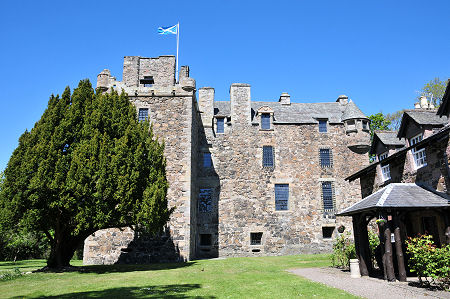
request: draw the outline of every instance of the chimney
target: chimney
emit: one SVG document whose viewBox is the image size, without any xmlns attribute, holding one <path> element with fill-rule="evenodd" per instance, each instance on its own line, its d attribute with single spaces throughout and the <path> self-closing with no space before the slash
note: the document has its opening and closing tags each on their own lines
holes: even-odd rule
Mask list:
<svg viewBox="0 0 450 299">
<path fill-rule="evenodd" d="M 203 87 L 198 90 L 199 95 L 198 102 L 201 119 L 204 127 L 212 127 L 213 123 L 214 109 L 214 100 L 215 92 L 214 88 L 208 87 Z"/>
<path fill-rule="evenodd" d="M 189 66 L 182 66 L 180 67 L 179 76 L 179 81 L 180 81 L 184 78 L 188 78 L 189 76 Z"/>
<path fill-rule="evenodd" d="M 251 121 L 251 107 L 250 86 L 249 84 L 237 83 L 233 83 L 230 88 L 230 94 L 231 116 L 231 121 L 232 125 L 250 125 Z"/>
<path fill-rule="evenodd" d="M 283 105 L 289 105 L 291 104 L 290 99 L 290 95 L 288 93 L 284 92 L 280 95 L 279 102 Z"/>
<path fill-rule="evenodd" d="M 339 95 L 336 101 L 337 102 L 342 105 L 347 105 L 348 103 L 348 96 L 344 95 Z"/>
<path fill-rule="evenodd" d="M 425 96 L 421 96 L 420 99 L 420 105 L 422 109 L 426 109 L 428 108 L 428 104 L 427 97 Z"/>
</svg>

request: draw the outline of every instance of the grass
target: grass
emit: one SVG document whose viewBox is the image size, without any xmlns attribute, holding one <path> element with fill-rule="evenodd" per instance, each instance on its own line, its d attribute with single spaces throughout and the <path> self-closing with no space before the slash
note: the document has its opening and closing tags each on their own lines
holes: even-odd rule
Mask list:
<svg viewBox="0 0 450 299">
<path fill-rule="evenodd" d="M 245 258 L 235 258 L 208 260 L 201 260 L 184 263 L 139 265 L 84 266 L 79 272 L 53 273 L 34 273 L 21 276 L 13 280 L 0 281 L 0 298 L 17 297 L 38 298 L 127 298 L 131 297 L 140 298 L 295 298 L 299 297 L 310 298 L 356 298 L 348 293 L 313 282 L 285 271 L 287 269 L 305 267 L 322 267 L 330 264 L 328 255 L 297 255 L 295 256 Z M 14 263 L 8 262 L 0 262 L 0 271 L 10 271 L 17 267 L 24 272 L 35 270 L 45 265 L 45 260 L 27 260 Z M 81 266 L 82 261 L 73 261 L 72 265 Z"/>
</svg>

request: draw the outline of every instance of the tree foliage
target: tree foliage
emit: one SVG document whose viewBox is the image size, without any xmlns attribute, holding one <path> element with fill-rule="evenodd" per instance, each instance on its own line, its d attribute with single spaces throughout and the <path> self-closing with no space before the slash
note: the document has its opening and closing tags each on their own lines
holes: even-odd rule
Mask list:
<svg viewBox="0 0 450 299">
<path fill-rule="evenodd" d="M 370 130 L 371 138 L 373 137 L 374 131 L 379 130 L 389 130 L 389 127 L 391 123 L 391 121 L 387 119 L 387 118 L 382 112 L 378 112 L 380 113 L 374 114 L 369 116 L 370 122 Z"/>
<path fill-rule="evenodd" d="M 69 87 L 65 90 L 61 97 L 52 95 L 41 118 L 30 132 L 25 131 L 19 139 L 19 144 L 13 153 L 5 170 L 5 177 L 0 196 L 0 227 L 9 227 L 22 226 L 32 231 L 41 232 L 50 240 L 51 252 L 47 263 L 50 268 L 69 266 L 69 262 L 76 248 L 83 242 L 85 238 L 99 229 L 114 227 L 132 226 L 150 231 L 158 231 L 165 225 L 171 212 L 167 207 L 166 195 L 168 186 L 165 174 L 165 160 L 163 156 L 163 147 L 153 135 L 148 122 L 138 122 L 135 109 L 124 93 L 120 94 L 113 92 L 105 94 L 95 93 L 89 81 L 83 79 L 71 95 Z"/>
<path fill-rule="evenodd" d="M 385 118 L 390 122 L 389 126 L 388 126 L 390 130 L 395 131 L 399 130 L 403 114 L 405 110 L 404 109 L 391 113 L 386 114 Z"/>
<path fill-rule="evenodd" d="M 439 77 L 437 77 L 427 83 L 421 90 L 418 99 L 420 99 L 420 96 L 426 96 L 429 100 L 431 100 L 434 106 L 436 107 L 440 105 L 442 101 L 443 96 L 445 92 L 446 84 L 446 82 L 439 79 Z"/>
</svg>

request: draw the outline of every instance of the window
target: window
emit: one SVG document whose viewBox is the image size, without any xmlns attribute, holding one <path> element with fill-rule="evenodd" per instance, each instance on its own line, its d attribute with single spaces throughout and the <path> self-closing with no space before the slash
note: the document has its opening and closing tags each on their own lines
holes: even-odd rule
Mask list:
<svg viewBox="0 0 450 299">
<path fill-rule="evenodd" d="M 335 227 L 322 227 L 322 234 L 324 239 L 331 239 L 334 231 Z"/>
<path fill-rule="evenodd" d="M 224 133 L 224 118 L 217 118 L 217 131 L 215 132 L 220 133 Z"/>
<path fill-rule="evenodd" d="M 211 153 L 203 153 L 203 168 L 211 168 L 212 166 Z"/>
<path fill-rule="evenodd" d="M 323 167 L 332 167 L 332 154 L 331 149 L 319 149 L 320 166 Z"/>
<path fill-rule="evenodd" d="M 274 156 L 273 147 L 271 146 L 263 146 L 263 167 L 272 168 L 274 167 Z"/>
<path fill-rule="evenodd" d="M 413 147 L 411 151 L 413 155 L 416 168 L 419 168 L 427 165 L 426 160 L 426 155 L 425 148 L 418 149 Z M 410 146 L 412 146 L 422 141 L 423 136 L 420 134 L 410 139 Z"/>
<path fill-rule="evenodd" d="M 212 208 L 212 190 L 210 189 L 200 189 L 199 196 L 199 212 L 210 212 Z"/>
<path fill-rule="evenodd" d="M 327 120 L 319 120 L 319 132 L 325 132 L 323 133 L 327 132 Z"/>
<path fill-rule="evenodd" d="M 369 130 L 369 126 L 368 121 L 364 121 L 363 119 L 362 124 L 362 129 L 365 130 Z"/>
<path fill-rule="evenodd" d="M 268 113 L 264 113 L 262 114 L 261 115 L 261 129 L 264 130 L 270 130 L 271 126 L 270 125 L 270 114 Z"/>
<path fill-rule="evenodd" d="M 261 245 L 262 243 L 262 237 L 263 233 L 261 232 L 253 232 L 255 233 L 250 233 L 250 245 Z"/>
<path fill-rule="evenodd" d="M 328 215 L 331 212 L 333 215 L 335 210 L 334 201 L 334 194 L 332 182 L 322 182 L 322 194 L 324 213 L 325 211 Z"/>
<path fill-rule="evenodd" d="M 356 130 L 355 120 L 354 122 L 354 120 L 351 120 L 347 121 L 347 131 L 351 131 Z"/>
<path fill-rule="evenodd" d="M 289 184 L 275 184 L 275 208 L 277 211 L 282 210 L 288 210 L 289 190 Z"/>
<path fill-rule="evenodd" d="M 378 160 L 381 161 L 388 157 L 388 152 L 385 152 L 383 153 L 378 156 Z"/>
<path fill-rule="evenodd" d="M 211 234 L 200 234 L 200 246 L 210 246 L 212 244 L 211 239 Z"/>
<path fill-rule="evenodd" d="M 139 122 L 144 121 L 148 119 L 148 108 L 139 108 L 138 119 Z"/>
<path fill-rule="evenodd" d="M 387 180 L 391 179 L 390 172 L 390 168 L 388 163 L 387 165 L 381 166 L 383 181 L 387 181 Z"/>
<path fill-rule="evenodd" d="M 140 80 L 140 84 L 141 84 L 145 87 L 152 87 L 154 83 L 153 77 L 151 76 L 145 76 L 143 77 L 145 78 Z"/>
</svg>

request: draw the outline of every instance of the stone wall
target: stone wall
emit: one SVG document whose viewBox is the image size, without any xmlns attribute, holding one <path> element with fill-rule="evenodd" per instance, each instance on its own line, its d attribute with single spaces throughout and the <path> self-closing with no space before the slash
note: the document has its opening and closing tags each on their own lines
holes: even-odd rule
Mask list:
<svg viewBox="0 0 450 299">
<path fill-rule="evenodd" d="M 354 144 L 351 136 L 346 135 L 344 124 L 329 124 L 329 133 L 319 133 L 317 124 L 280 125 L 274 124 L 272 130 L 260 130 L 259 125 L 252 125 L 244 112 L 248 110 L 250 99 L 250 86 L 242 84 L 231 86 L 231 123 L 226 124 L 225 134 L 214 134 L 214 128 L 202 127 L 199 132 L 202 136 L 199 151 L 199 170 L 198 189 L 212 188 L 212 210 L 208 213 L 198 213 L 198 234 L 211 234 L 212 246 L 201 246 L 197 252 L 197 257 L 228 256 L 277 255 L 327 252 L 331 250 L 333 239 L 337 234 L 335 229 L 332 238 L 322 238 L 322 227 L 337 227 L 342 224 L 349 230 L 352 220 L 346 217 L 324 218 L 321 185 L 321 181 L 333 181 L 337 212 L 360 200 L 359 182 L 348 183 L 344 178 L 368 164 L 367 153 L 355 153 L 348 148 L 348 144 Z M 289 185 L 289 211 L 275 211 L 274 185 L 279 183 Z M 271 169 L 262 168 L 262 149 L 263 145 L 273 145 L 275 152 L 275 167 Z M 322 146 L 333 150 L 333 168 L 322 168 L 319 164 L 319 150 Z M 213 167 L 208 169 L 203 168 L 201 157 L 204 152 L 212 153 Z M 250 233 L 263 232 L 261 246 L 250 245 Z M 370 142 L 367 131 L 365 143 Z M 243 111 L 239 110 L 239 104 L 243 105 Z"/>
</svg>

